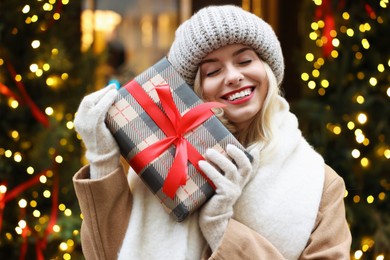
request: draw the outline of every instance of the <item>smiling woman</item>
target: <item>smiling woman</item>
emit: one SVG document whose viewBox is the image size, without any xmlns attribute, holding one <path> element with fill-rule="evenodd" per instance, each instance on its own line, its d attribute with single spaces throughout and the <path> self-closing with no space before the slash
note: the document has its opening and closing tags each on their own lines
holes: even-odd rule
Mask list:
<svg viewBox="0 0 390 260">
<path fill-rule="evenodd" d="M 119 163 L 119 148 L 103 122 L 105 114 L 117 95 L 115 89 L 107 88 L 91 94 L 82 101 L 75 122 L 75 127 L 86 144 L 87 150 L 86 156 L 92 165 L 82 168 L 74 177 L 75 186 L 84 216 L 84 227 L 82 235 L 85 253 L 93 260 L 102 255 L 123 259 L 348 259 L 351 237 L 345 217 L 345 210 L 343 201 L 345 189 L 343 180 L 325 163 L 323 159 L 306 141 L 299 130 L 297 118 L 290 112 L 288 103 L 279 93 L 284 74 L 284 60 L 280 44 L 272 28 L 259 17 L 236 6 L 222 6 L 210 6 L 200 10 L 178 28 L 167 58 L 178 73 L 206 101 L 216 101 L 224 104 L 224 116 L 230 125 L 235 126 L 234 133 L 246 149 L 246 153 L 233 145 L 227 145 L 226 152 L 233 162 L 214 149 L 207 149 L 204 160 L 198 162 L 199 169 L 216 185 L 215 194 L 197 211 L 178 224 L 160 209 L 160 204 L 145 186 L 140 185 L 138 176 L 130 169 L 128 173 L 129 187 L 125 181 L 125 173 Z M 247 152 L 252 156 L 253 161 L 248 161 Z"/>
</svg>

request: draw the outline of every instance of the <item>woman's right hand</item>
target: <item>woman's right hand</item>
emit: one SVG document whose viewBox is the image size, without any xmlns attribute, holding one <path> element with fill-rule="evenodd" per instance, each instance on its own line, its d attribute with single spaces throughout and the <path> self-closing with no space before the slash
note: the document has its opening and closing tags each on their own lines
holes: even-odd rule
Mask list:
<svg viewBox="0 0 390 260">
<path fill-rule="evenodd" d="M 115 140 L 105 123 L 105 119 L 107 112 L 114 102 L 117 92 L 115 85 L 109 85 L 109 86 L 85 96 L 81 102 L 75 117 L 74 124 L 76 130 L 81 137 L 86 147 L 86 157 L 90 164 L 90 175 L 91 179 L 96 179 L 104 176 L 111 172 L 120 166 L 120 150 Z"/>
</svg>

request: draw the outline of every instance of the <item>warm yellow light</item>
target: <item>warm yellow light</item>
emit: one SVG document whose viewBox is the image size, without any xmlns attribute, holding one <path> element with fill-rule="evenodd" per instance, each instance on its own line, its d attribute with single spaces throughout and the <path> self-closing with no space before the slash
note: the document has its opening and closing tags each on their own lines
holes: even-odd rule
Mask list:
<svg viewBox="0 0 390 260">
<path fill-rule="evenodd" d="M 41 214 L 39 210 L 34 210 L 33 212 L 33 216 L 37 218 L 38 218 L 42 215 Z"/>
<path fill-rule="evenodd" d="M 386 193 L 385 192 L 381 192 L 378 196 L 379 200 L 384 200 L 386 197 Z"/>
<path fill-rule="evenodd" d="M 368 158 L 364 157 L 363 157 L 360 162 L 363 167 L 368 167 L 369 166 L 369 162 Z"/>
<path fill-rule="evenodd" d="M 357 60 L 361 60 L 363 56 L 364 55 L 360 52 L 356 52 L 355 55 L 355 57 Z"/>
<path fill-rule="evenodd" d="M 316 23 L 318 23 L 319 28 L 323 28 L 325 26 L 325 22 L 322 20 L 320 20 Z"/>
<path fill-rule="evenodd" d="M 310 62 L 312 62 L 314 59 L 314 55 L 311 53 L 307 53 L 306 56 L 306 60 Z"/>
<path fill-rule="evenodd" d="M 41 175 L 39 179 L 42 184 L 46 183 L 47 181 L 47 177 L 45 175 Z"/>
<path fill-rule="evenodd" d="M 46 190 L 43 192 L 43 196 L 46 198 L 50 198 L 51 194 L 52 193 L 48 190 Z"/>
<path fill-rule="evenodd" d="M 67 209 L 64 211 L 64 215 L 69 217 L 70 215 L 71 217 L 72 213 L 71 209 Z"/>
<path fill-rule="evenodd" d="M 318 24 L 316 22 L 312 22 L 311 24 L 311 28 L 314 30 L 318 30 Z"/>
<path fill-rule="evenodd" d="M 360 95 L 356 97 L 356 102 L 359 104 L 363 104 L 365 102 L 365 98 L 362 96 Z"/>
<path fill-rule="evenodd" d="M 336 38 L 335 37 L 332 41 L 332 45 L 335 47 L 338 47 L 340 45 L 340 41 Z"/>
<path fill-rule="evenodd" d="M 54 8 L 53 7 L 51 4 L 47 3 L 45 3 L 42 8 L 43 8 L 44 11 L 50 11 Z"/>
<path fill-rule="evenodd" d="M 370 205 L 371 204 L 374 202 L 374 197 L 371 195 L 367 197 L 367 201 Z"/>
<path fill-rule="evenodd" d="M 12 155 L 13 154 L 12 151 L 8 150 L 7 149 L 4 153 L 5 157 L 10 158 Z"/>
<path fill-rule="evenodd" d="M 58 154 L 55 158 L 55 161 L 60 164 L 61 163 L 63 162 L 63 157 L 59 155 Z"/>
<path fill-rule="evenodd" d="M 362 113 L 360 113 L 357 117 L 358 122 L 361 124 L 365 124 L 367 122 L 367 118 L 366 114 Z"/>
<path fill-rule="evenodd" d="M 384 260 L 385 259 L 383 254 L 381 254 L 377 256 L 375 260 Z"/>
<path fill-rule="evenodd" d="M 53 56 L 54 55 L 55 56 L 59 54 L 59 50 L 57 48 L 53 48 L 51 52 Z"/>
<path fill-rule="evenodd" d="M 34 208 L 37 206 L 37 202 L 35 200 L 31 200 L 30 202 L 30 206 Z"/>
<path fill-rule="evenodd" d="M 7 191 L 7 187 L 4 185 L 0 185 L 0 194 L 5 194 Z"/>
<path fill-rule="evenodd" d="M 37 15 L 33 15 L 31 18 L 31 22 L 37 22 L 38 20 L 38 16 Z"/>
<path fill-rule="evenodd" d="M 309 74 L 307 73 L 303 73 L 301 74 L 301 78 L 304 82 L 305 81 L 309 80 Z"/>
<path fill-rule="evenodd" d="M 350 28 L 348 28 L 346 32 L 349 37 L 353 37 L 354 35 L 354 30 Z"/>
<path fill-rule="evenodd" d="M 21 229 L 18 225 L 16 228 L 15 226 L 15 232 L 20 235 L 23 233 L 22 227 Z"/>
<path fill-rule="evenodd" d="M 35 73 L 39 68 L 37 64 L 31 64 L 30 67 L 29 66 L 31 72 Z"/>
<path fill-rule="evenodd" d="M 66 251 L 68 249 L 68 245 L 64 242 L 60 243 L 59 247 L 61 251 Z"/>
<path fill-rule="evenodd" d="M 317 84 L 313 81 L 309 81 L 308 83 L 308 87 L 311 89 L 315 89 L 316 85 Z"/>
<path fill-rule="evenodd" d="M 370 48 L 370 45 L 367 39 L 364 39 L 363 38 L 362 43 L 363 48 L 368 49 Z"/>
<path fill-rule="evenodd" d="M 327 93 L 326 92 L 324 88 L 319 88 L 318 90 L 318 94 L 321 96 L 323 96 Z"/>
<path fill-rule="evenodd" d="M 30 166 L 29 166 L 26 171 L 29 175 L 32 175 L 34 172 L 34 168 Z"/>
<path fill-rule="evenodd" d="M 336 125 L 333 129 L 333 133 L 337 135 L 339 135 L 340 134 L 342 130 L 341 131 L 341 127 L 337 126 Z"/>
<path fill-rule="evenodd" d="M 318 36 L 319 35 L 315 32 L 311 32 L 309 35 L 309 38 L 314 41 L 317 40 Z"/>
<path fill-rule="evenodd" d="M 378 64 L 377 68 L 379 72 L 384 72 L 385 68 L 383 64 Z"/>
<path fill-rule="evenodd" d="M 348 12 L 343 12 L 342 16 L 344 20 L 349 20 L 350 16 Z"/>
<path fill-rule="evenodd" d="M 377 79 L 373 77 L 372 76 L 369 80 L 370 85 L 372 86 L 376 86 L 377 84 Z"/>
<path fill-rule="evenodd" d="M 18 101 L 11 98 L 8 100 L 8 104 L 11 108 L 15 109 L 19 106 L 19 102 Z"/>
<path fill-rule="evenodd" d="M 365 77 L 365 76 L 364 72 L 358 72 L 357 74 L 357 78 L 360 80 L 364 79 Z"/>
<path fill-rule="evenodd" d="M 39 47 L 40 45 L 40 41 L 38 40 L 34 40 L 33 42 L 32 40 L 31 46 L 35 49 Z"/>
<path fill-rule="evenodd" d="M 58 207 L 58 208 L 60 211 L 64 211 L 66 208 L 66 206 L 65 205 L 61 203 Z"/>
<path fill-rule="evenodd" d="M 315 77 L 318 77 L 320 74 L 319 70 L 316 69 L 312 71 L 312 75 Z"/>
<path fill-rule="evenodd" d="M 27 205 L 27 201 L 24 199 L 20 199 L 22 200 L 19 200 L 18 204 L 20 208 L 25 208 Z"/>
<path fill-rule="evenodd" d="M 331 53 L 331 55 L 333 58 L 337 58 L 339 54 L 337 50 L 333 50 Z"/>
<path fill-rule="evenodd" d="M 351 154 L 352 154 L 352 157 L 355 158 L 355 159 L 360 157 L 360 151 L 358 149 L 354 149 Z"/>
<path fill-rule="evenodd" d="M 65 5 L 67 5 L 69 2 L 69 0 L 62 0 L 62 4 Z"/>
<path fill-rule="evenodd" d="M 74 124 L 73 121 L 69 121 L 66 123 L 66 127 L 70 130 L 74 128 Z"/>
<path fill-rule="evenodd" d="M 361 258 L 363 256 L 363 252 L 361 250 L 357 250 L 354 254 L 354 258 L 357 260 Z"/>
<path fill-rule="evenodd" d="M 325 88 L 328 88 L 329 86 L 329 81 L 325 79 L 324 78 L 321 82 L 321 86 Z"/>
<path fill-rule="evenodd" d="M 21 220 L 18 222 L 18 226 L 23 229 L 26 228 L 27 224 L 25 220 Z"/>
<path fill-rule="evenodd" d="M 22 81 L 22 76 L 20 74 L 16 74 L 18 75 L 15 75 L 15 81 L 19 82 Z"/>
<path fill-rule="evenodd" d="M 29 5 L 25 5 L 22 10 L 23 13 L 25 14 L 29 12 L 30 10 L 30 6 Z"/>
<path fill-rule="evenodd" d="M 60 14 L 59 13 L 55 13 L 54 15 L 53 13 L 53 19 L 55 20 L 59 20 L 60 18 Z"/>
<path fill-rule="evenodd" d="M 387 158 L 385 159 L 390 159 L 390 149 L 386 149 L 383 153 L 383 155 Z"/>
<path fill-rule="evenodd" d="M 21 162 L 22 160 L 22 156 L 20 152 L 16 152 L 14 155 L 14 161 L 17 162 Z"/>
<path fill-rule="evenodd" d="M 18 131 L 14 130 L 11 132 L 11 137 L 14 139 L 18 139 L 19 138 L 19 134 Z"/>
<path fill-rule="evenodd" d="M 322 0 L 313 0 L 314 4 L 318 6 L 322 5 Z"/>
<path fill-rule="evenodd" d="M 62 231 L 61 230 L 60 226 L 56 225 L 53 226 L 53 231 L 58 233 L 58 232 Z"/>
<path fill-rule="evenodd" d="M 386 92 L 386 93 L 390 98 L 390 87 L 389 87 Z"/>
<path fill-rule="evenodd" d="M 46 62 L 43 66 L 43 70 L 46 71 L 48 71 L 50 69 L 50 65 L 47 63 Z"/>
<path fill-rule="evenodd" d="M 53 115 L 54 111 L 52 107 L 47 107 L 45 110 L 46 115 L 50 116 Z"/>
<path fill-rule="evenodd" d="M 37 77 L 39 77 L 43 75 L 43 70 L 42 69 L 38 69 L 35 73 Z"/>
<path fill-rule="evenodd" d="M 69 77 L 70 76 L 66 73 L 62 73 L 64 74 L 61 74 L 61 79 L 63 80 L 67 80 Z"/>
</svg>

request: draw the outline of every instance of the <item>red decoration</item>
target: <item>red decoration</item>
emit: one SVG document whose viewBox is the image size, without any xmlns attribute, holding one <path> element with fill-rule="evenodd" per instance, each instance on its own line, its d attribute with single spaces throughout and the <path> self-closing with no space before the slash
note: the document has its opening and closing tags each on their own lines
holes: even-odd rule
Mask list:
<svg viewBox="0 0 390 260">
<path fill-rule="evenodd" d="M 10 73 L 23 98 L 24 102 L 29 106 L 33 115 L 39 123 L 40 122 L 44 127 L 49 127 L 49 121 L 46 115 L 41 111 L 28 94 L 22 81 L 17 81 L 15 78 L 17 74 L 13 66 L 10 62 L 7 62 L 7 66 L 8 70 Z"/>
<path fill-rule="evenodd" d="M 318 20 L 323 19 L 324 21 L 323 35 L 326 39 L 326 41 L 323 46 L 323 56 L 325 57 L 329 57 L 334 48 L 332 44 L 332 40 L 331 31 L 336 29 L 335 28 L 335 19 L 332 8 L 331 1 L 332 0 L 323 0 L 322 5 L 317 7 L 315 14 L 316 19 Z"/>
<path fill-rule="evenodd" d="M 167 137 L 153 144 L 142 151 L 132 158 L 130 164 L 138 174 L 144 167 L 155 159 L 173 144 L 176 146 L 175 158 L 164 183 L 162 191 L 172 199 L 180 185 L 185 185 L 187 178 L 187 169 L 188 171 L 187 161 L 190 161 L 197 170 L 202 173 L 198 166 L 199 160 L 204 160 L 203 156 L 183 137 L 187 133 L 197 127 L 213 115 L 214 115 L 210 108 L 223 107 L 222 103 L 212 102 L 203 103 L 190 110 L 182 116 L 178 110 L 174 102 L 169 85 L 165 84 L 155 86 L 165 113 L 160 109 L 146 93 L 142 87 L 135 81 L 130 81 L 125 87 L 166 135 Z"/>
</svg>

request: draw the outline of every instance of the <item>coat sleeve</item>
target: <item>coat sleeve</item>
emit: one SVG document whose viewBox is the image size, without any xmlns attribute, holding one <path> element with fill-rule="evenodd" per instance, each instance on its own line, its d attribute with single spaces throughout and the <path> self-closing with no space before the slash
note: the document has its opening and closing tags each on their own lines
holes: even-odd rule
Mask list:
<svg viewBox="0 0 390 260">
<path fill-rule="evenodd" d="M 310 237 L 307 245 L 300 258 L 301 259 L 309 260 L 314 259 L 350 259 L 350 251 L 352 239 L 350 231 L 345 216 L 346 213 L 344 204 L 345 186 L 343 179 L 334 172 L 330 167 L 326 166 L 326 177 L 323 195 L 319 211 L 314 229 Z"/>
<path fill-rule="evenodd" d="M 344 198 L 345 188 L 343 180 L 330 167 L 326 166 L 324 188 L 315 225 L 306 247 L 299 258 L 300 260 L 323 259 L 350 259 L 351 234 L 345 216 Z M 208 259 L 273 259 L 277 260 L 281 259 L 285 259 L 277 249 L 264 237 L 260 234 L 246 226 L 232 219 L 231 219 L 225 232 L 219 247 Z M 207 255 L 211 255 L 209 250 L 203 254 L 203 259 L 207 259 Z"/>
<path fill-rule="evenodd" d="M 83 221 L 81 227 L 81 242 L 83 253 L 86 259 L 106 260 L 107 259 L 117 259 L 117 255 L 120 249 L 126 230 L 122 227 L 127 227 L 132 205 L 132 199 L 127 180 L 122 167 L 120 167 L 105 177 L 95 180 L 89 179 L 89 166 L 86 166 L 76 173 L 73 179 L 75 190 L 83 216 Z"/>
</svg>

